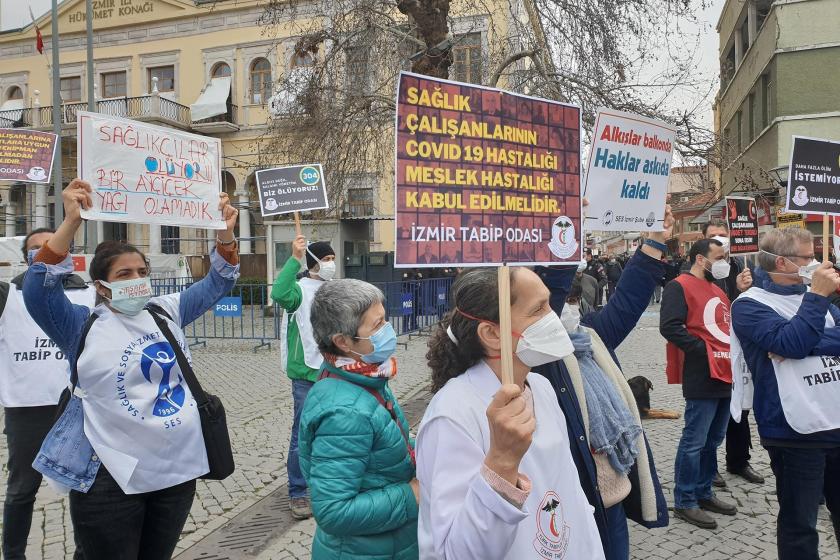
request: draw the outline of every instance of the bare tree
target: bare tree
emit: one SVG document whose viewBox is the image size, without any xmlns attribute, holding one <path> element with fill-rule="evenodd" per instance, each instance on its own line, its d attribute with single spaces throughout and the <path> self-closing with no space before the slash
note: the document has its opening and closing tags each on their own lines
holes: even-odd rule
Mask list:
<svg viewBox="0 0 840 560">
<path fill-rule="evenodd" d="M 437 77 L 468 81 L 581 105 L 584 123 L 592 125 L 597 107 L 604 106 L 664 119 L 679 127 L 679 152 L 688 160 L 707 159 L 713 152 L 715 135 L 701 125 L 703 104 L 678 109 L 669 101 L 680 91 L 689 90 L 710 95 L 715 85 L 695 72 L 697 36 L 684 33 L 682 26 L 695 21 L 695 14 L 705 0 L 409 0 L 270 0 L 261 19 L 266 31 L 289 61 L 298 61 L 278 81 L 273 111 L 278 115 L 266 134 L 270 149 L 262 154 L 263 166 L 278 161 L 324 161 L 332 208 L 340 208 L 346 198 L 347 188 L 392 167 L 396 77 L 401 69 Z"/>
</svg>

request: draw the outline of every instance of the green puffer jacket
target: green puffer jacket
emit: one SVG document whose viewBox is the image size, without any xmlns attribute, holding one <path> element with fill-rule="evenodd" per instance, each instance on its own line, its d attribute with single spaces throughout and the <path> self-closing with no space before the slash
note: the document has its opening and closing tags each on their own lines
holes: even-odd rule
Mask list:
<svg viewBox="0 0 840 560">
<path fill-rule="evenodd" d="M 312 548 L 312 560 L 413 560 L 418 558 L 417 529 L 418 505 L 409 483 L 415 476 L 415 469 L 408 454 L 403 434 L 386 409 L 360 385 L 374 388 L 395 405 L 394 409 L 407 435 L 409 426 L 385 380 L 352 374 L 325 364 L 325 368 L 343 379 L 328 378 L 318 381 L 308 394 L 300 420 L 299 443 L 300 465 L 309 487 L 313 513 L 318 525 Z"/>
</svg>

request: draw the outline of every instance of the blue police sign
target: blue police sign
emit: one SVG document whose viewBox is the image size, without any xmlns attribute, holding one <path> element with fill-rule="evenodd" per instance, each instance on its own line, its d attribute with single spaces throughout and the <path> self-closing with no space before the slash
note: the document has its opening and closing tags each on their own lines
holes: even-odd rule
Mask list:
<svg viewBox="0 0 840 560">
<path fill-rule="evenodd" d="M 409 316 L 413 314 L 413 301 L 411 293 L 401 293 L 401 307 L 403 316 Z"/>
<path fill-rule="evenodd" d="M 214 315 L 218 317 L 242 317 L 242 297 L 225 297 L 217 302 L 214 308 Z"/>
</svg>

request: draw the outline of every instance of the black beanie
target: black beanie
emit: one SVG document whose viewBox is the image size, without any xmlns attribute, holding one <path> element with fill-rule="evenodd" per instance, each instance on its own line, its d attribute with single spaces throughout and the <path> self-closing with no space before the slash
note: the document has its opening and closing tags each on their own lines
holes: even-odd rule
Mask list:
<svg viewBox="0 0 840 560">
<path fill-rule="evenodd" d="M 318 264 L 318 260 L 322 260 L 325 257 L 331 255 L 335 256 L 335 252 L 328 242 L 320 241 L 322 242 L 316 242 L 308 245 L 306 255 L 307 268 L 311 269 Z"/>
</svg>

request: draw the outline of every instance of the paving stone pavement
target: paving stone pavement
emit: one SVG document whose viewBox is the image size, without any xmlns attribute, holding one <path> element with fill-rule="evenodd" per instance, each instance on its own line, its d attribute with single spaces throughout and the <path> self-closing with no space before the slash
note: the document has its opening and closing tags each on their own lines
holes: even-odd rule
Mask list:
<svg viewBox="0 0 840 560">
<path fill-rule="evenodd" d="M 238 514 L 286 483 L 285 460 L 291 426 L 290 382 L 279 370 L 279 352 L 276 346 L 253 353 L 251 343 L 211 341 L 207 347 L 194 349 L 196 369 L 209 390 L 224 399 L 238 466 L 237 472 L 225 481 L 199 481 L 197 496 L 176 554 L 195 544 Z M 753 485 L 724 473 L 729 487 L 718 492 L 719 497 L 736 502 L 740 511 L 736 517 L 717 517 L 721 525 L 716 531 L 705 531 L 674 519 L 667 529 L 648 530 L 630 523 L 632 558 L 641 560 L 682 559 L 775 559 L 775 520 L 776 502 L 767 453 L 760 447 L 754 430 L 753 466 L 769 480 L 763 485 Z M 653 407 L 682 411 L 684 405 L 679 386 L 667 386 L 664 375 L 664 341 L 658 333 L 658 305 L 649 309 L 636 329 L 619 349 L 618 354 L 627 376 L 646 375 L 654 382 Z M 73 550 L 67 501 L 44 484 L 39 493 L 27 557 L 35 560 L 71 559 Z M 652 420 L 644 422 L 668 501 L 672 503 L 673 461 L 683 421 Z M 400 372 L 392 387 L 400 400 L 408 398 L 429 383 L 424 354 L 427 339 L 421 337 L 398 349 Z M 313 519 L 298 523 L 266 547 L 259 557 L 263 560 L 307 559 L 315 527 Z M 822 507 L 819 519 L 822 558 L 840 558 L 827 513 Z M 5 438 L 0 438 L 0 460 L 6 465 Z M 6 491 L 3 483 L 0 487 L 0 498 Z"/>
</svg>

